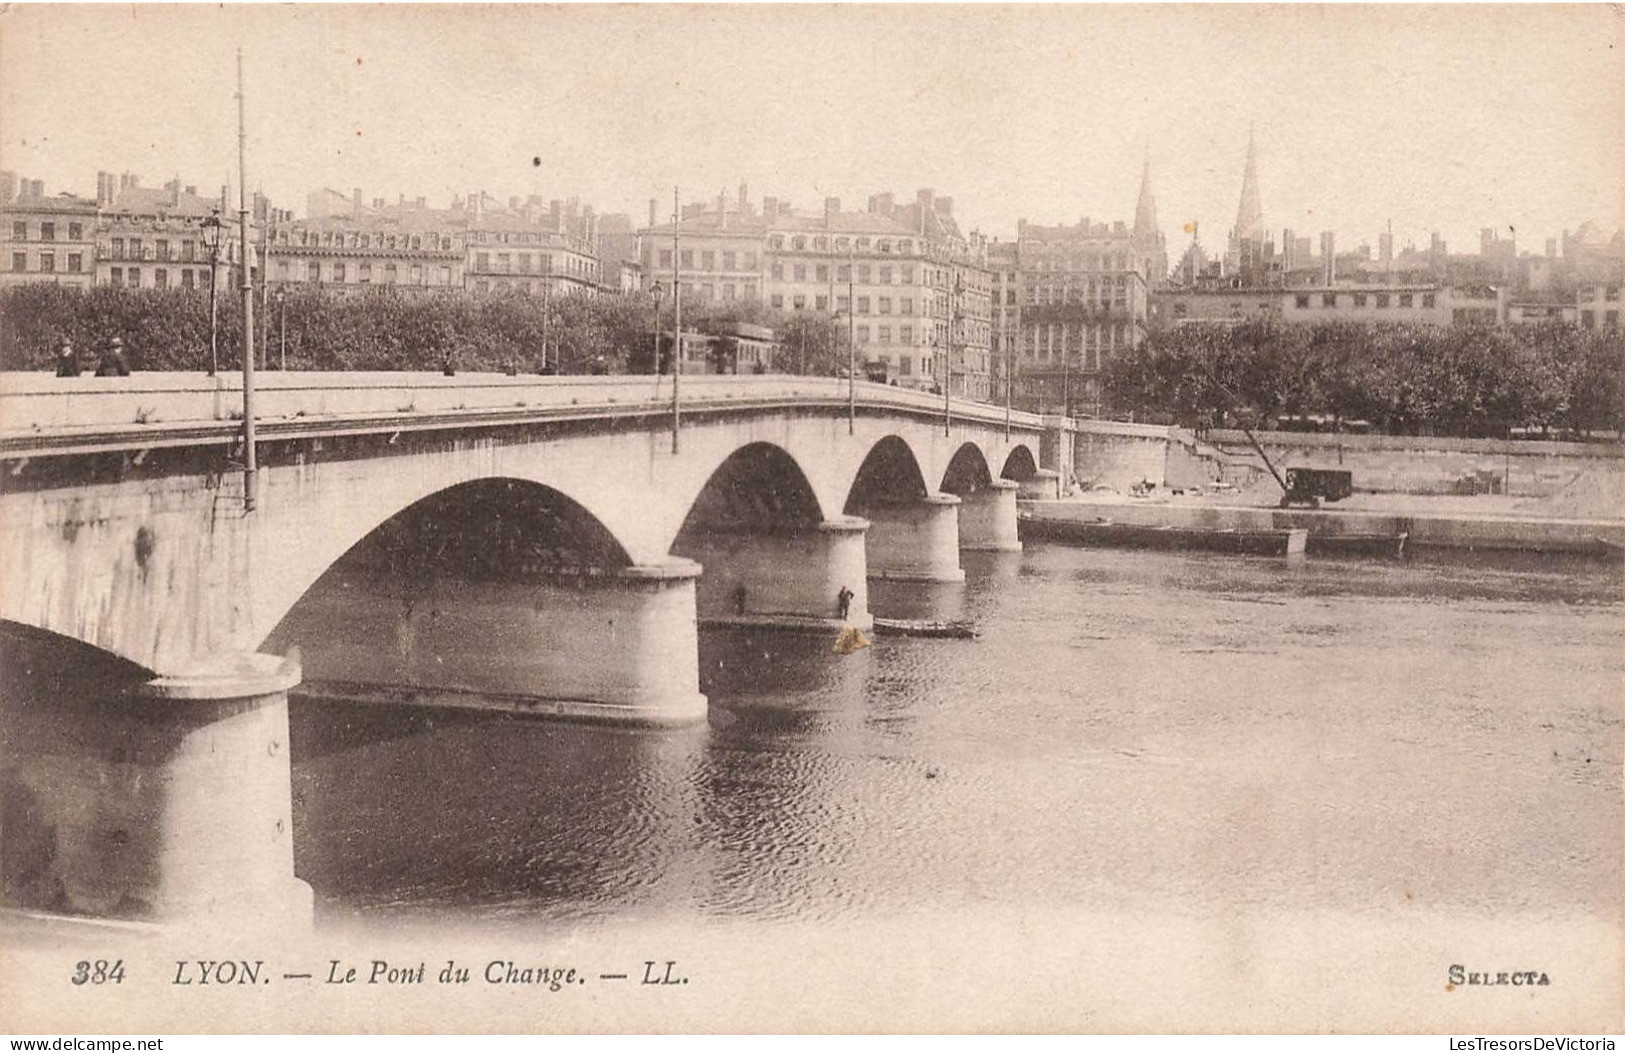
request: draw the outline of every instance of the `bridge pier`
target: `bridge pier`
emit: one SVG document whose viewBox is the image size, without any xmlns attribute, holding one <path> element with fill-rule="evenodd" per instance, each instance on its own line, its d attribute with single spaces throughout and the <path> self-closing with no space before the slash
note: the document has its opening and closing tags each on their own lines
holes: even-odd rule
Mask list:
<svg viewBox="0 0 1625 1053">
<path fill-rule="evenodd" d="M 163 677 L 132 689 L 113 687 L 27 701 L 9 712 L 4 776 L 1 782 L 6 907 L 106 921 L 135 921 L 187 927 L 229 920 L 231 926 L 308 927 L 312 920 L 312 889 L 294 876 L 287 692 L 301 678 L 297 664 L 261 655 L 244 655 L 212 664 L 195 675 Z"/>
<path fill-rule="evenodd" d="M 962 504 L 959 513 L 959 547 L 964 550 L 999 551 L 1020 551 L 1022 547 L 1017 531 L 1017 502 L 1020 485 L 1012 480 L 996 479 L 988 487 L 961 495 Z"/>
<path fill-rule="evenodd" d="M 933 493 L 916 502 L 880 504 L 861 510 L 871 522 L 867 548 L 869 576 L 877 579 L 928 582 L 956 582 L 964 580 L 965 574 L 959 564 L 959 519 L 961 499 L 953 494 Z"/>
<path fill-rule="evenodd" d="M 314 591 L 272 637 L 281 644 L 303 646 L 308 676 L 301 694 L 343 700 L 456 707 L 644 725 L 679 725 L 705 719 L 708 700 L 699 692 L 695 600 L 699 565 L 680 559 L 659 564 L 539 574 L 536 580 L 473 581 L 447 578 L 423 585 L 357 571 Z"/>
<path fill-rule="evenodd" d="M 778 534 L 698 530 L 679 537 L 673 552 L 704 565 L 697 592 L 697 608 L 700 619 L 713 622 L 790 620 L 871 628 L 873 623 L 869 610 L 865 537 L 871 526 L 866 519 L 841 515 L 818 525 L 816 529 Z M 837 616 L 837 597 L 843 587 L 853 592 L 845 622 Z"/>
<path fill-rule="evenodd" d="M 1029 478 L 1020 482 L 1019 497 L 1024 500 L 1032 499 L 1047 500 L 1058 499 L 1061 495 L 1062 486 L 1060 473 L 1051 469 L 1040 468 Z"/>
</svg>

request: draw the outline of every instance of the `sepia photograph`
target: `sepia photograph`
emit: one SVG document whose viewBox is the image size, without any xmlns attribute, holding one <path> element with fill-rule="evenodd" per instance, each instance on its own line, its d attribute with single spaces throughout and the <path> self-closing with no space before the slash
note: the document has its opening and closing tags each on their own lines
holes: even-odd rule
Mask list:
<svg viewBox="0 0 1625 1053">
<path fill-rule="evenodd" d="M 0 1032 L 18 1036 L 880 1033 L 1599 1035 L 1625 1030 L 1625 16 L 1621 5 L 749 4 L 90 4 L 0 3 Z"/>
</svg>

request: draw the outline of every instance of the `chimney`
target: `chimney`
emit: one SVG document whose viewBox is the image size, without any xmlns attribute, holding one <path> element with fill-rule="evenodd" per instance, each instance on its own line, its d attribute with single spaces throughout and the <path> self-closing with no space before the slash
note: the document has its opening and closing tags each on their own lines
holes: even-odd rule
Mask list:
<svg viewBox="0 0 1625 1053">
<path fill-rule="evenodd" d="M 826 229 L 832 227 L 840 211 L 840 199 L 837 197 L 826 197 L 824 200 L 824 217 Z"/>
<path fill-rule="evenodd" d="M 354 188 L 352 192 L 352 215 L 359 216 L 363 209 L 363 193 L 361 188 Z"/>
<path fill-rule="evenodd" d="M 168 193 L 168 206 L 172 208 L 178 207 L 181 187 L 180 179 L 177 177 L 165 184 L 165 189 Z"/>
<path fill-rule="evenodd" d="M 763 198 L 763 211 L 765 220 L 769 223 L 776 222 L 778 214 L 778 198 L 769 196 Z"/>
<path fill-rule="evenodd" d="M 738 193 L 738 206 L 739 210 L 742 215 L 748 213 L 748 188 L 746 183 L 742 181 L 739 186 Z"/>
<path fill-rule="evenodd" d="M 1336 264 L 1335 237 L 1333 231 L 1322 231 L 1321 236 L 1322 276 L 1322 283 L 1329 287 L 1336 284 Z"/>
<path fill-rule="evenodd" d="M 934 203 L 934 192 L 930 189 L 919 189 L 917 193 L 917 204 L 919 208 L 919 234 L 924 237 L 928 231 L 928 216 L 933 211 Z"/>
<path fill-rule="evenodd" d="M 717 204 L 718 224 L 719 229 L 725 230 L 727 225 L 727 213 L 725 191 L 719 191 L 716 203 Z"/>
<path fill-rule="evenodd" d="M 656 198 L 650 198 L 648 202 L 648 227 L 652 229 L 657 226 L 657 214 L 658 204 Z"/>
<path fill-rule="evenodd" d="M 220 189 L 219 202 L 219 206 L 222 212 L 225 211 L 229 198 L 229 184 L 222 184 Z"/>
</svg>

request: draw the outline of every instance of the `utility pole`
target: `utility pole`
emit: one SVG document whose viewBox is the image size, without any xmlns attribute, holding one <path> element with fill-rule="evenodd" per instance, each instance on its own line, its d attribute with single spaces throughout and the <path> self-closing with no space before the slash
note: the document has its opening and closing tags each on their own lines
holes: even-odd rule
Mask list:
<svg viewBox="0 0 1625 1053">
<path fill-rule="evenodd" d="M 848 401 L 849 435 L 855 435 L 855 313 L 856 309 L 855 290 L 855 258 L 854 249 L 849 246 L 849 293 L 848 316 L 849 342 L 849 397 Z M 855 237 L 849 245 L 855 244 Z"/>
<path fill-rule="evenodd" d="M 241 287 L 244 308 L 243 385 L 244 449 L 244 508 L 246 512 L 254 512 L 257 502 L 257 462 L 253 398 L 254 390 L 254 311 L 250 251 L 246 170 L 246 139 L 242 52 L 239 47 L 237 54 L 239 129 L 239 206 L 240 248 L 242 271 Z"/>
<path fill-rule="evenodd" d="M 679 190 L 674 185 L 673 244 L 674 344 L 673 365 L 672 438 L 672 452 L 675 456 L 679 451 L 680 411 L 680 381 L 682 370 L 683 348 L 681 278 L 680 265 L 680 239 L 679 235 L 681 212 Z"/>
</svg>

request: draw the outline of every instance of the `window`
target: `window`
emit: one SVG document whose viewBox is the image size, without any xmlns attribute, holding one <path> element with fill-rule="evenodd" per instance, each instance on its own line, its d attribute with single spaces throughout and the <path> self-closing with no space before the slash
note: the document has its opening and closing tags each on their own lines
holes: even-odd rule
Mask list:
<svg viewBox="0 0 1625 1053">
<path fill-rule="evenodd" d="M 1583 328 L 1595 328 L 1595 312 L 1592 310 L 1582 310 L 1580 313 L 1580 321 Z"/>
<path fill-rule="evenodd" d="M 680 254 L 681 266 L 688 269 L 693 269 L 694 261 L 694 255 L 692 250 L 688 249 L 683 249 Z"/>
<path fill-rule="evenodd" d="M 772 265 L 771 270 L 771 277 L 775 280 L 783 280 L 784 276 L 784 267 L 781 261 L 775 260 Z"/>
<path fill-rule="evenodd" d="M 867 283 L 871 280 L 871 267 L 867 264 L 859 264 L 857 267 L 857 281 Z"/>
<path fill-rule="evenodd" d="M 475 266 L 476 271 L 481 272 L 485 272 L 489 270 L 490 266 L 490 254 L 485 252 L 476 253 Z"/>
<path fill-rule="evenodd" d="M 191 269 L 183 269 L 181 272 L 181 287 L 186 290 L 191 290 L 195 288 L 194 273 Z"/>
<path fill-rule="evenodd" d="M 361 262 L 357 268 L 357 280 L 362 283 L 370 283 L 372 280 L 372 264 L 369 262 Z"/>
<path fill-rule="evenodd" d="M 1424 308 L 1432 309 L 1436 307 L 1436 294 L 1432 293 L 1424 293 L 1422 299 Z"/>
<path fill-rule="evenodd" d="M 700 299 L 704 302 L 709 302 L 714 299 L 715 291 L 714 285 L 708 283 L 700 286 Z"/>
<path fill-rule="evenodd" d="M 1621 287 L 1617 285 L 1610 285 L 1605 288 L 1604 297 L 1606 302 L 1619 302 L 1621 294 Z"/>
<path fill-rule="evenodd" d="M 899 361 L 899 369 L 900 375 L 907 376 L 911 374 L 913 361 L 912 357 L 904 355 Z M 904 335 L 902 339 L 902 343 L 908 343 L 909 341 L 906 335 L 907 331 L 906 326 L 903 331 Z"/>
<path fill-rule="evenodd" d="M 913 246 L 912 241 L 908 239 L 904 239 L 898 243 L 898 252 L 901 254 L 910 254 L 913 250 Z"/>
<path fill-rule="evenodd" d="M 805 281 L 807 272 L 805 263 L 796 263 L 793 268 L 794 280 L 798 281 Z"/>
<path fill-rule="evenodd" d="M 1378 308 L 1388 308 L 1390 305 L 1390 295 L 1386 293 L 1380 293 L 1376 295 L 1376 301 L 1375 306 Z"/>
<path fill-rule="evenodd" d="M 1335 308 L 1337 305 L 1337 295 L 1334 293 L 1325 293 L 1322 297 L 1322 306 L 1326 308 Z"/>
<path fill-rule="evenodd" d="M 53 273 L 55 270 L 55 253 L 48 251 L 42 251 L 40 254 L 40 271 L 43 273 Z"/>
<path fill-rule="evenodd" d="M 155 243 L 157 259 L 166 261 L 170 259 L 170 245 L 168 239 L 157 239 Z"/>
<path fill-rule="evenodd" d="M 27 269 L 27 254 L 24 252 L 14 252 L 12 255 L 12 271 L 17 272 L 25 272 Z"/>
<path fill-rule="evenodd" d="M 722 254 L 722 266 L 725 271 L 732 271 L 736 269 L 737 255 L 735 251 L 724 251 Z"/>
<path fill-rule="evenodd" d="M 775 309 L 782 309 L 784 305 L 783 295 L 775 293 L 771 297 L 770 304 Z"/>
<path fill-rule="evenodd" d="M 157 288 L 168 288 L 168 277 L 166 268 L 156 268 L 154 274 L 154 286 Z"/>
<path fill-rule="evenodd" d="M 125 244 L 123 238 L 113 238 L 111 241 L 111 250 L 113 258 L 118 259 L 123 259 L 125 254 Z"/>
<path fill-rule="evenodd" d="M 1407 293 L 1399 294 L 1399 306 L 1403 308 L 1408 308 L 1413 307 L 1414 303 L 1413 298 L 1413 294 Z"/>
<path fill-rule="evenodd" d="M 893 279 L 893 268 L 890 266 L 881 266 L 879 269 L 879 281 L 883 284 L 891 284 Z"/>
<path fill-rule="evenodd" d="M 509 253 L 497 253 L 497 272 L 504 274 L 511 273 L 511 257 Z"/>
<path fill-rule="evenodd" d="M 77 241 L 83 239 L 83 232 L 82 223 L 70 222 L 68 227 L 69 235 L 68 233 L 69 240 Z"/>
<path fill-rule="evenodd" d="M 114 267 L 110 269 L 109 280 L 111 285 L 116 286 L 123 286 L 123 269 L 120 267 Z"/>
<path fill-rule="evenodd" d="M 413 264 L 410 270 L 410 282 L 414 285 L 423 285 L 423 269 L 421 265 Z"/>
<path fill-rule="evenodd" d="M 1308 294 L 1300 294 L 1295 296 L 1295 304 L 1297 308 L 1304 309 L 1309 308 L 1310 298 Z"/>
<path fill-rule="evenodd" d="M 442 266 L 440 272 L 440 285 L 451 285 L 453 280 L 453 268 L 449 266 Z"/>
<path fill-rule="evenodd" d="M 792 248 L 797 251 L 801 251 L 805 249 L 806 245 L 806 239 L 801 236 L 796 236 L 792 242 Z"/>
<path fill-rule="evenodd" d="M 396 264 L 392 262 L 385 264 L 384 279 L 387 284 L 396 284 L 398 274 Z"/>
<path fill-rule="evenodd" d="M 41 222 L 40 227 L 40 240 L 45 241 L 54 241 L 55 227 L 54 222 Z"/>
<path fill-rule="evenodd" d="M 840 312 L 849 312 L 851 302 L 849 296 L 838 296 L 836 300 L 836 309 Z"/>
<path fill-rule="evenodd" d="M 878 342 L 882 344 L 891 344 L 891 328 L 888 326 L 881 326 L 877 328 Z"/>
<path fill-rule="evenodd" d="M 870 313 L 870 297 L 866 296 L 858 296 L 857 303 L 856 313 L 860 315 L 866 315 Z"/>
<path fill-rule="evenodd" d="M 914 269 L 911 267 L 906 267 L 902 269 L 902 280 L 904 284 L 914 284 Z"/>
<path fill-rule="evenodd" d="M 143 249 L 142 240 L 138 238 L 130 238 L 128 244 L 129 248 L 130 258 L 138 260 L 143 258 Z"/>
<path fill-rule="evenodd" d="M 806 306 L 806 296 L 798 294 L 794 296 L 793 305 L 795 310 L 803 310 Z"/>
<path fill-rule="evenodd" d="M 816 267 L 816 280 L 821 283 L 829 281 L 829 268 L 827 264 L 818 264 Z"/>
<path fill-rule="evenodd" d="M 737 289 L 736 284 L 725 284 L 722 286 L 723 300 L 730 303 L 736 299 Z"/>
<path fill-rule="evenodd" d="M 83 263 L 83 258 L 82 253 L 75 252 L 67 254 L 67 270 L 71 273 L 78 273 L 82 271 Z"/>
<path fill-rule="evenodd" d="M 884 315 L 888 315 L 892 313 L 892 299 L 889 297 L 879 297 L 877 301 L 878 309 L 878 313 Z"/>
<path fill-rule="evenodd" d="M 12 225 L 13 233 L 13 240 L 27 240 L 27 225 L 26 221 L 14 221 Z"/>
<path fill-rule="evenodd" d="M 701 269 L 709 271 L 715 269 L 715 264 L 716 254 L 714 250 L 703 250 L 701 254 Z"/>
<path fill-rule="evenodd" d="M 1356 293 L 1353 297 L 1354 306 L 1357 307 L 1362 308 L 1367 306 L 1367 296 L 1363 293 Z"/>
<path fill-rule="evenodd" d="M 344 262 L 336 262 L 333 266 L 333 281 L 339 283 L 343 283 L 347 280 L 346 265 Z"/>
<path fill-rule="evenodd" d="M 181 249 L 181 260 L 184 262 L 191 262 L 195 260 L 196 256 L 195 252 L 196 244 L 193 240 L 188 239 L 183 241 Z"/>
<path fill-rule="evenodd" d="M 859 344 L 868 344 L 870 333 L 868 326 L 856 326 L 856 339 Z"/>
<path fill-rule="evenodd" d="M 899 328 L 899 342 L 905 344 L 912 344 L 913 340 L 913 327 L 904 325 Z"/>
<path fill-rule="evenodd" d="M 659 250 L 659 264 L 661 268 L 670 269 L 672 265 L 672 250 L 668 249 Z"/>
<path fill-rule="evenodd" d="M 319 283 L 321 280 L 320 261 L 309 261 L 307 276 L 310 283 Z"/>
<path fill-rule="evenodd" d="M 131 267 L 127 273 L 127 283 L 130 288 L 139 288 L 141 285 L 141 273 L 139 268 Z"/>
<path fill-rule="evenodd" d="M 1611 329 L 1615 329 L 1619 328 L 1620 311 L 1616 310 L 1608 310 L 1605 314 L 1605 327 Z"/>
<path fill-rule="evenodd" d="M 743 269 L 749 271 L 754 271 L 758 269 L 757 255 L 753 252 L 748 252 L 744 254 Z"/>
</svg>

